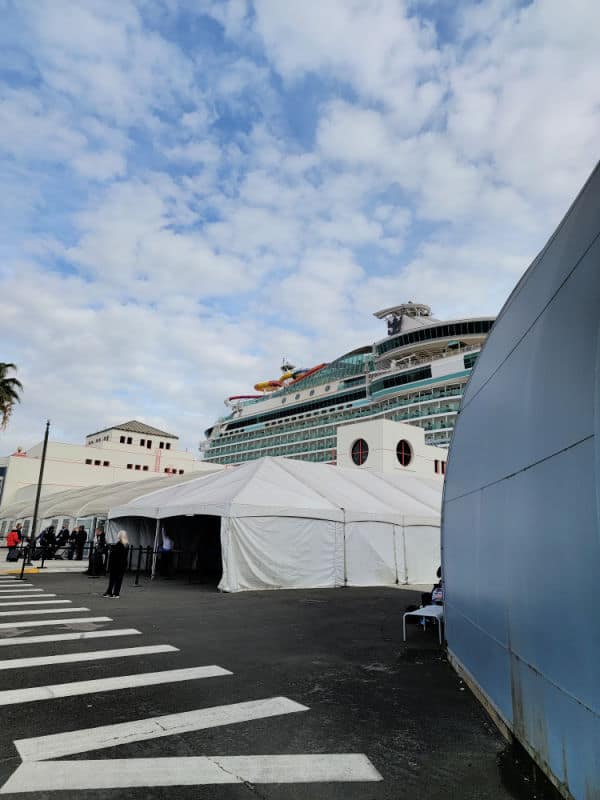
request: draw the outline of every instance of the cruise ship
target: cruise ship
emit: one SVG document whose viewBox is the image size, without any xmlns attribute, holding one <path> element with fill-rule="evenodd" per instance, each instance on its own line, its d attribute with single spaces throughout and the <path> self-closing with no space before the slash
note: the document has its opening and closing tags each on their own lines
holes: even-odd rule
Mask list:
<svg viewBox="0 0 600 800">
<path fill-rule="evenodd" d="M 279 377 L 257 383 L 254 395 L 236 395 L 225 400 L 231 411 L 205 431 L 206 440 L 199 445 L 205 459 L 215 463 L 234 465 L 265 456 L 286 456 L 309 461 L 337 463 L 336 432 L 339 425 L 346 422 L 383 417 L 416 425 L 424 429 L 427 443 L 443 447 L 449 445 L 464 389 L 481 348 L 494 323 L 494 316 L 442 321 L 434 318 L 429 306 L 412 301 L 376 312 L 374 316 L 387 322 L 387 336 L 379 341 L 353 350 L 328 363 L 300 369 L 284 361 Z"/>
</svg>

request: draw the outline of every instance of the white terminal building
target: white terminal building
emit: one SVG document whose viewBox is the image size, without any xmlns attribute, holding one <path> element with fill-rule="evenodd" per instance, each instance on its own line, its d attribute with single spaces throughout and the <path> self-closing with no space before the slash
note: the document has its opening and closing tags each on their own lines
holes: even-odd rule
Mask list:
<svg viewBox="0 0 600 800">
<path fill-rule="evenodd" d="M 48 441 L 42 489 L 42 496 L 70 489 L 132 481 L 163 475 L 183 475 L 192 472 L 214 471 L 214 466 L 196 459 L 190 452 L 178 450 L 178 436 L 134 420 L 88 434 L 83 445 Z M 20 450 L 6 457 L 0 457 L 0 510 L 13 502 L 34 500 L 37 487 L 43 446 L 41 441 L 25 452 Z"/>
</svg>

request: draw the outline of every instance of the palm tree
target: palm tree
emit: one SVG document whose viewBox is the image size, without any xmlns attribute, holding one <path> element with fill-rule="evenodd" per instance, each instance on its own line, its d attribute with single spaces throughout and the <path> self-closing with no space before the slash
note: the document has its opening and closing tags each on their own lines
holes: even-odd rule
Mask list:
<svg viewBox="0 0 600 800">
<path fill-rule="evenodd" d="M 0 430 L 5 429 L 12 411 L 15 403 L 20 402 L 19 392 L 23 390 L 22 384 L 15 378 L 8 375 L 9 371 L 16 371 L 16 364 L 0 362 Z"/>
</svg>

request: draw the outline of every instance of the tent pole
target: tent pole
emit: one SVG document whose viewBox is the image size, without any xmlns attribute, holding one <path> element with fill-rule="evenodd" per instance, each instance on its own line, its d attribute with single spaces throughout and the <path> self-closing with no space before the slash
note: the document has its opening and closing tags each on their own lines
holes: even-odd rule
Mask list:
<svg viewBox="0 0 600 800">
<path fill-rule="evenodd" d="M 344 508 L 342 508 L 343 518 L 343 554 L 344 576 L 344 587 L 347 586 L 347 564 L 346 541 L 346 514 Z"/>
<path fill-rule="evenodd" d="M 153 550 L 152 568 L 151 575 L 151 580 L 155 579 L 157 564 L 158 540 L 160 528 L 160 519 L 156 519 L 155 534 Z"/>
</svg>

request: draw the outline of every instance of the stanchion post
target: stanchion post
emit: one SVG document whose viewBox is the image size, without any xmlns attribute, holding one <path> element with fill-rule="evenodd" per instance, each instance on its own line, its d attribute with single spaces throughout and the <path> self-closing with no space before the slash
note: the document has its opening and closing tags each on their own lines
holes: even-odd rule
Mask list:
<svg viewBox="0 0 600 800">
<path fill-rule="evenodd" d="M 140 544 L 138 551 L 138 556 L 136 570 L 135 582 L 134 586 L 139 586 L 139 579 L 140 569 L 142 556 L 142 552 L 143 548 Z"/>
<path fill-rule="evenodd" d="M 26 563 L 29 559 L 29 548 L 27 545 L 22 552 L 22 564 L 19 579 L 23 580 L 24 575 L 24 571 Z"/>
</svg>

